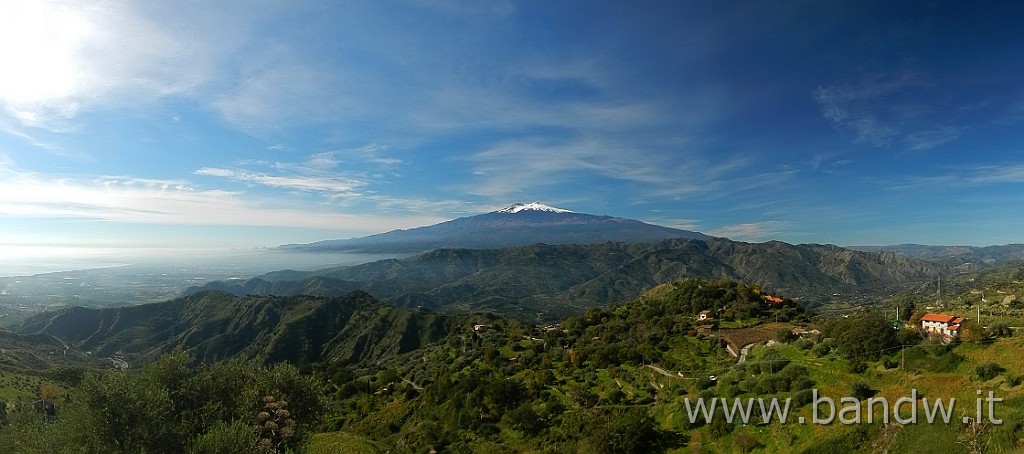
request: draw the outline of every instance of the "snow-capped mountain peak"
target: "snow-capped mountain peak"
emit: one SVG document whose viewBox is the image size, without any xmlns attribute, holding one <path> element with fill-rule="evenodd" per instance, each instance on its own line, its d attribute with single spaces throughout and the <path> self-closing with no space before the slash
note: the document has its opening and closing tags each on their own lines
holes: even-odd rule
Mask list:
<svg viewBox="0 0 1024 454">
<path fill-rule="evenodd" d="M 530 203 L 516 203 L 497 211 L 499 213 L 509 213 L 514 214 L 523 211 L 538 211 L 558 213 L 574 213 L 571 211 L 546 205 L 540 202 L 535 201 Z"/>
</svg>

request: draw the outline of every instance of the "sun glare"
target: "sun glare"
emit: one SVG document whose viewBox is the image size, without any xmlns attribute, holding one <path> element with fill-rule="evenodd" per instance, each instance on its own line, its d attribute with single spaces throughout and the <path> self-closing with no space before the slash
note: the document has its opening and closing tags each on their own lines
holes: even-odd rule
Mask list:
<svg viewBox="0 0 1024 454">
<path fill-rule="evenodd" d="M 81 13 L 68 6 L 46 2 L 35 2 L 7 1 L 0 19 L 0 64 L 4 69 L 0 73 L 0 99 L 8 103 L 27 105 L 46 105 L 47 101 L 71 96 L 74 92 L 76 81 L 76 64 L 79 60 L 78 52 L 85 38 L 90 34 L 91 26 Z"/>
</svg>

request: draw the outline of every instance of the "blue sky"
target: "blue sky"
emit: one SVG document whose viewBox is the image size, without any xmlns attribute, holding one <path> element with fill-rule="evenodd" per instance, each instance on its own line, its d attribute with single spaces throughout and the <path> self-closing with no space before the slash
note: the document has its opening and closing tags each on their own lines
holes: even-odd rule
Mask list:
<svg viewBox="0 0 1024 454">
<path fill-rule="evenodd" d="M 0 250 L 7 256 L 59 249 L 256 247 L 357 236 L 423 225 L 533 200 L 582 212 L 623 216 L 748 241 L 774 240 L 855 245 L 904 243 L 984 245 L 1024 242 L 1024 111 L 1024 7 L 1014 2 L 815 2 L 373 1 L 67 2 L 0 0 L 0 209 Z"/>
</svg>

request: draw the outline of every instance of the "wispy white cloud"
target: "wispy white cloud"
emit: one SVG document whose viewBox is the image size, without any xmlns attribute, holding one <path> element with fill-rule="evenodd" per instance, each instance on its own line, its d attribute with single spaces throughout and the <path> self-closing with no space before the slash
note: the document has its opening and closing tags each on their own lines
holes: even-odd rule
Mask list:
<svg viewBox="0 0 1024 454">
<path fill-rule="evenodd" d="M 758 222 L 746 223 L 723 226 L 712 230 L 706 233 L 713 236 L 724 237 L 735 240 L 757 242 L 771 240 L 779 237 L 779 235 L 784 233 L 790 228 L 792 223 L 788 221 L 762 221 Z"/>
<path fill-rule="evenodd" d="M 859 86 L 842 86 L 820 87 L 815 90 L 814 97 L 821 107 L 823 116 L 831 122 L 835 127 L 853 131 L 857 141 L 880 147 L 888 146 L 894 138 L 899 134 L 898 130 L 880 118 L 874 103 L 884 96 L 899 88 L 897 84 Z"/>
<path fill-rule="evenodd" d="M 18 169 L 8 160 L 0 163 L 0 216 L 23 218 L 53 218 L 145 224 L 186 225 L 261 226 L 323 229 L 351 234 L 375 233 L 396 228 L 414 227 L 437 222 L 443 217 L 426 214 L 401 215 L 350 213 L 321 205 L 313 206 L 296 204 L 294 200 L 248 196 L 246 192 L 202 188 L 185 181 L 119 177 L 84 178 L 31 172 Z M 350 192 L 347 182 L 278 178 L 240 173 L 226 169 L 209 168 L 204 172 L 210 175 L 251 179 L 254 183 L 283 186 L 302 190 Z"/>
<path fill-rule="evenodd" d="M 356 188 L 365 185 L 365 182 L 353 179 L 333 177 L 318 177 L 294 175 L 287 176 L 279 175 L 272 175 L 240 169 L 232 169 L 212 167 L 203 167 L 194 172 L 198 175 L 225 178 L 230 180 L 279 188 L 307 191 L 314 191 L 327 193 L 334 197 L 350 197 L 357 196 Z"/>
<path fill-rule="evenodd" d="M 307 165 L 315 169 L 328 170 L 334 168 L 340 164 L 341 162 L 338 157 L 336 152 L 321 152 L 310 155 L 306 162 Z"/>
<path fill-rule="evenodd" d="M 372 143 L 351 151 L 343 151 L 343 153 L 373 164 L 385 167 L 391 167 L 403 163 L 403 160 L 389 155 L 389 147 L 382 144 Z"/>
<path fill-rule="evenodd" d="M 202 176 L 221 178 L 236 182 L 281 189 L 321 193 L 335 201 L 345 200 L 352 201 L 360 200 L 372 202 L 380 195 L 368 188 L 372 185 L 381 182 L 382 175 L 372 172 L 378 169 L 390 169 L 404 161 L 385 156 L 387 147 L 372 144 L 356 148 L 314 152 L 299 160 L 243 160 L 230 167 L 207 166 L 199 168 L 192 173 Z"/>
<path fill-rule="evenodd" d="M 667 219 L 661 219 L 649 220 L 648 222 L 655 224 L 684 230 L 697 231 L 701 230 L 701 224 L 699 220 L 687 219 L 674 219 L 671 218 Z"/>
<path fill-rule="evenodd" d="M 400 197 L 370 194 L 364 198 L 374 204 L 380 212 L 433 213 L 476 214 L 491 210 L 473 203 L 460 200 L 440 200 L 412 197 Z"/>
<path fill-rule="evenodd" d="M 20 139 L 30 146 L 47 151 L 59 156 L 79 158 L 83 155 L 80 153 L 70 152 L 56 145 L 39 140 L 33 135 L 19 128 L 9 125 L 7 121 L 0 119 L 0 131 Z"/>
<path fill-rule="evenodd" d="M 977 186 L 983 186 L 999 184 L 1015 184 L 1024 183 L 1024 164 L 1014 163 L 1009 163 L 1005 165 L 982 165 L 965 168 L 951 169 L 944 173 L 928 175 L 909 176 L 901 179 L 888 181 L 878 181 L 879 185 L 890 190 L 902 190 L 918 188 L 959 188 Z"/>
<path fill-rule="evenodd" d="M 574 199 L 578 202 L 592 204 L 603 198 L 614 197 L 617 203 L 628 203 L 632 200 L 730 200 L 760 195 L 764 191 L 773 192 L 800 173 L 798 169 L 759 166 L 751 154 L 742 154 L 709 156 L 700 144 L 680 143 L 629 143 L 596 135 L 591 138 L 576 138 L 564 141 L 518 140 L 508 141 L 480 151 L 471 157 L 475 174 L 472 183 L 464 188 L 466 192 L 504 202 L 524 198 L 534 198 L 551 194 L 561 200 Z M 603 191 L 605 187 L 617 189 L 612 192 Z M 578 187 L 577 182 L 588 182 Z"/>
<path fill-rule="evenodd" d="M 1024 164 L 1012 164 L 1003 166 L 981 166 L 974 169 L 966 176 L 965 181 L 974 184 L 1022 183 L 1024 183 Z"/>
<path fill-rule="evenodd" d="M 903 139 L 904 143 L 909 150 L 916 151 L 924 151 L 946 143 L 951 142 L 959 138 L 962 134 L 963 128 L 948 126 L 939 126 L 933 129 L 914 132 L 907 134 Z"/>
<path fill-rule="evenodd" d="M 664 182 L 665 176 L 654 170 L 658 163 L 645 163 L 625 150 L 611 149 L 605 144 L 592 140 L 563 143 L 550 143 L 538 140 L 522 140 L 503 143 L 478 152 L 472 156 L 476 181 L 466 189 L 474 194 L 498 198 L 514 195 L 525 189 L 555 185 L 577 176 L 582 172 L 590 173 L 595 172 L 609 178 L 650 183 Z M 665 158 L 654 158 L 661 161 Z"/>
<path fill-rule="evenodd" d="M 821 108 L 822 114 L 836 129 L 852 132 L 857 142 L 883 148 L 900 143 L 907 149 L 913 151 L 924 151 L 958 139 L 964 128 L 950 124 L 949 106 L 921 102 L 921 95 L 933 89 L 918 75 L 911 73 L 898 73 L 890 76 L 877 76 L 856 84 L 843 84 L 818 87 L 812 95 Z"/>
<path fill-rule="evenodd" d="M 344 95 L 344 91 L 333 87 L 346 84 L 343 70 L 335 69 L 329 74 L 324 70 L 295 59 L 285 50 L 275 50 L 260 58 L 242 76 L 233 89 L 217 96 L 211 103 L 227 121 L 248 132 L 258 136 L 281 132 L 294 125 L 329 124 L 341 122 L 349 114 L 357 111 L 357 101 Z"/>
</svg>

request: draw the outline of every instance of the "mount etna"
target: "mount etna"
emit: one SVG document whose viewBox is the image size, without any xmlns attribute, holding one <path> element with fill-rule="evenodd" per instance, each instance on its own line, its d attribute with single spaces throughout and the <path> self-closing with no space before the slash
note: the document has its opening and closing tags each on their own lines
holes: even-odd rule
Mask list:
<svg viewBox="0 0 1024 454">
<path fill-rule="evenodd" d="M 607 242 L 646 243 L 675 238 L 707 240 L 712 237 L 701 233 L 650 224 L 635 220 L 618 217 L 586 214 L 549 206 L 539 202 L 527 203 L 516 203 L 502 209 L 478 215 L 459 218 L 429 226 L 393 231 L 359 238 L 321 241 L 309 244 L 294 244 L 281 246 L 281 250 L 292 250 L 332 252 L 383 253 L 417 253 L 444 248 L 490 249 L 538 244 L 591 244 Z"/>
</svg>

